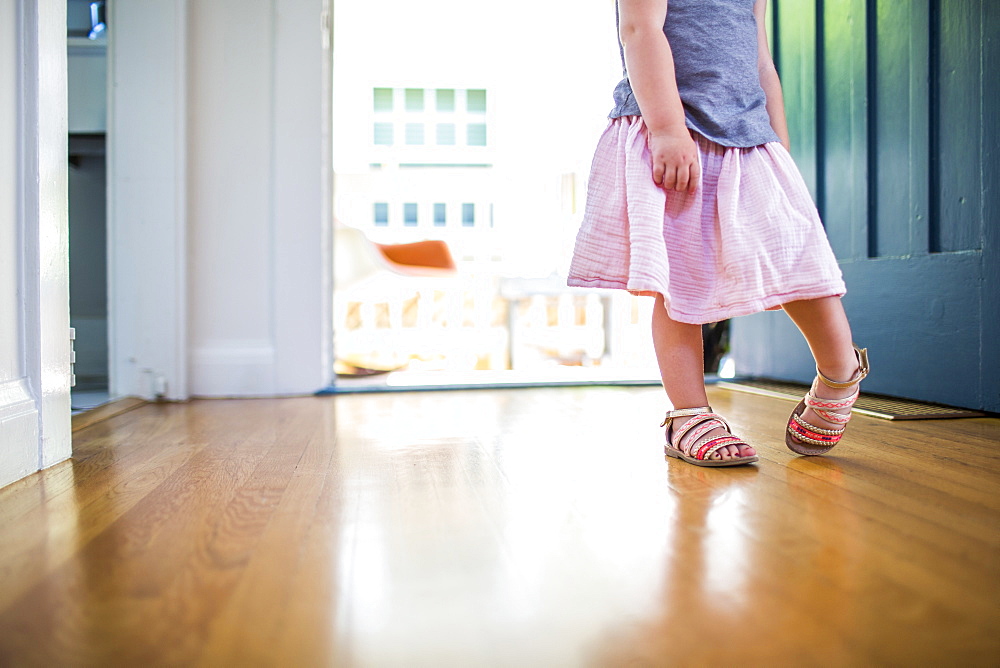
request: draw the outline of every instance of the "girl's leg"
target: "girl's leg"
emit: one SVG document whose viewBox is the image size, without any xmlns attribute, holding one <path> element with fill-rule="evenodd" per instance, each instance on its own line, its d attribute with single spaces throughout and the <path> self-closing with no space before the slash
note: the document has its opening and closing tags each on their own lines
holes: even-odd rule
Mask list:
<svg viewBox="0 0 1000 668">
<path fill-rule="evenodd" d="M 652 323 L 653 342 L 662 382 L 674 410 L 707 406 L 708 402 L 704 380 L 704 357 L 701 327 L 672 320 L 668 315 L 661 295 L 657 295 L 653 310 Z M 755 450 L 748 446 L 726 446 L 716 453 L 724 459 L 741 456 L 755 455 Z M 680 448 L 687 453 L 691 443 L 682 443 Z M 725 431 L 720 429 L 708 433 L 714 436 L 716 431 L 721 435 Z"/>
<path fill-rule="evenodd" d="M 854 351 L 850 327 L 839 296 L 785 303 L 783 308 L 805 337 L 819 369 L 827 378 L 839 381 L 846 381 L 852 378 L 858 369 L 858 360 Z M 814 396 L 826 399 L 842 399 L 848 397 L 856 390 L 856 386 L 840 389 L 831 388 L 815 379 L 811 391 Z M 826 421 L 807 408 L 802 415 L 803 420 L 825 429 L 836 429 L 843 426 Z"/>
</svg>

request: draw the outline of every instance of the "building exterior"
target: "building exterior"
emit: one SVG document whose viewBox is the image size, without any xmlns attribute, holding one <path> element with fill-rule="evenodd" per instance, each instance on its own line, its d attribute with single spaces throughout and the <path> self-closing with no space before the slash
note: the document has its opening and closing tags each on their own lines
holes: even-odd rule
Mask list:
<svg viewBox="0 0 1000 668">
<path fill-rule="evenodd" d="M 578 221 L 590 156 L 611 104 L 611 89 L 620 76 L 612 3 L 602 0 L 547 3 L 546 7 L 518 0 L 484 11 L 480 5 L 452 0 L 417 3 L 393 0 L 379 3 L 340 3 L 334 7 L 334 211 L 340 222 L 363 230 L 376 242 L 397 243 L 430 238 L 447 240 L 459 264 L 505 275 L 547 276 L 565 266 Z"/>
</svg>

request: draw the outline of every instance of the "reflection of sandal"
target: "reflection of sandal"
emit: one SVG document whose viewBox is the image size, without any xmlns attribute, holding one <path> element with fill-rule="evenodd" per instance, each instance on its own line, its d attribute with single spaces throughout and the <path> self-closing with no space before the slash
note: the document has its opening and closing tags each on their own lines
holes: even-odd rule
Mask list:
<svg viewBox="0 0 1000 668">
<path fill-rule="evenodd" d="M 711 407 L 667 411 L 666 417 L 661 425 L 666 427 L 667 443 L 665 447 L 665 454 L 670 457 L 678 458 L 697 466 L 712 467 L 732 466 L 752 463 L 758 461 L 758 457 L 754 455 L 727 459 L 710 459 L 718 450 L 726 446 L 750 446 L 745 441 L 731 434 L 729 425 L 718 415 L 712 412 Z M 688 434 L 693 445 L 688 448 L 688 455 L 680 448 L 681 442 Z M 682 417 L 690 417 L 678 430 L 673 431 L 673 420 Z M 727 433 L 721 436 L 704 436 L 716 428 L 724 428 Z"/>
<path fill-rule="evenodd" d="M 785 441 L 788 448 L 800 455 L 818 455 L 826 453 L 840 441 L 851 417 L 851 411 L 841 413 L 836 411 L 851 408 L 859 397 L 860 387 L 850 396 L 843 399 L 824 399 L 807 392 L 803 400 L 798 403 L 792 413 L 787 424 Z M 817 366 L 817 377 L 824 384 L 833 389 L 844 389 L 857 384 L 868 375 L 869 367 L 867 349 L 860 349 L 855 346 L 855 351 L 858 361 L 858 370 L 850 380 L 843 382 L 833 381 L 822 374 Z M 843 425 L 840 429 L 825 429 L 817 427 L 804 420 L 801 416 L 808 407 L 827 422 Z"/>
</svg>

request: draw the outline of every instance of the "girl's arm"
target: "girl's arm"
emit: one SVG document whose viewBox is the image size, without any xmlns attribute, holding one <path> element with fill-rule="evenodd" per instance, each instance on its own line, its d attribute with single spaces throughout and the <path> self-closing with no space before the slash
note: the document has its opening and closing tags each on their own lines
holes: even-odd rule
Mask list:
<svg viewBox="0 0 1000 668">
<path fill-rule="evenodd" d="M 651 155 L 654 182 L 664 188 L 692 192 L 696 189 L 700 173 L 696 145 L 686 126 L 684 112 L 678 91 L 672 53 L 663 29 L 668 9 L 668 0 L 619 0 L 619 36 L 623 45 L 629 80 L 647 128 L 647 140 Z"/>
<path fill-rule="evenodd" d="M 760 82 L 766 96 L 766 108 L 770 118 L 771 126 L 780 139 L 785 149 L 790 151 L 790 143 L 780 81 L 769 50 L 766 29 L 766 12 L 767 0 L 756 0 L 754 7 L 754 12 L 758 28 L 758 69 Z"/>
</svg>

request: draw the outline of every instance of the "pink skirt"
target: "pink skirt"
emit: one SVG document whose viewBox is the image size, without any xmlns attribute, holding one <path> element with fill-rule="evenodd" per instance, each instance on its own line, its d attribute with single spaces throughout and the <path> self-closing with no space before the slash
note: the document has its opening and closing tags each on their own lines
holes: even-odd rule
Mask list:
<svg viewBox="0 0 1000 668">
<path fill-rule="evenodd" d="M 670 318 L 683 323 L 702 324 L 776 308 L 790 301 L 843 295 L 847 290 L 807 187 L 792 159 L 779 142 L 748 148 L 724 147 L 693 133 L 699 149 L 702 177 L 695 194 L 664 190 L 653 182 L 645 126 L 640 116 L 613 119 L 599 142 L 592 165 L 586 207 L 569 271 L 568 286 L 624 289 L 639 295 L 662 294 Z"/>
</svg>

